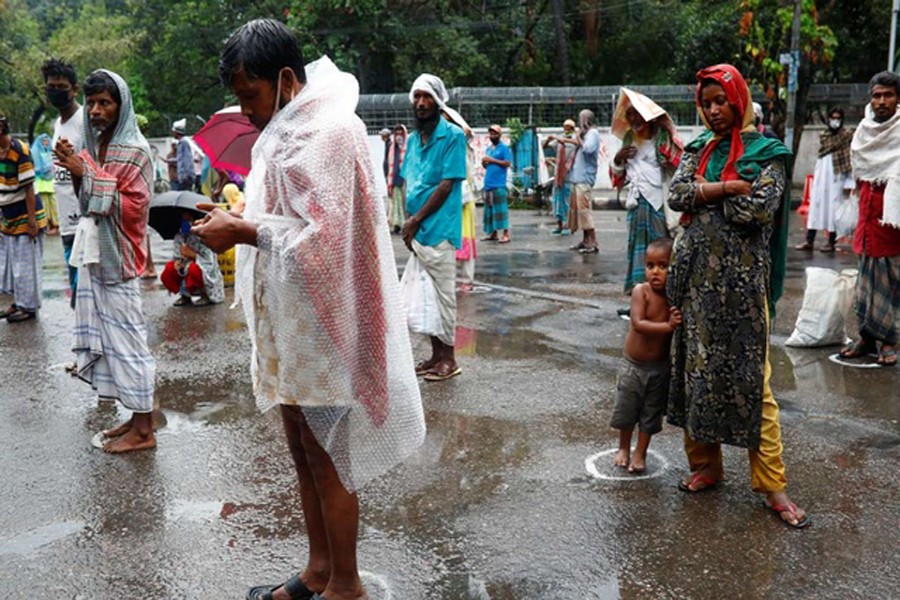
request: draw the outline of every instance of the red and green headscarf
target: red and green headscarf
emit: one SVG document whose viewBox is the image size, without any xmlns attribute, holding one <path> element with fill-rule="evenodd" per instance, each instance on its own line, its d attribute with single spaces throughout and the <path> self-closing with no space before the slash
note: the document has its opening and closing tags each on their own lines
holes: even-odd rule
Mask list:
<svg viewBox="0 0 900 600">
<path fill-rule="evenodd" d="M 770 316 L 774 316 L 774 307 L 783 290 L 786 267 L 786 256 L 791 180 L 791 152 L 782 142 L 762 136 L 754 126 L 754 115 L 750 90 L 741 74 L 733 65 L 719 64 L 702 69 L 697 74 L 696 104 L 700 116 L 708 130 L 688 145 L 688 151 L 701 152 L 697 173 L 709 181 L 722 181 L 742 179 L 751 182 L 755 180 L 764 165 L 774 160 L 780 160 L 785 164 L 786 178 L 785 190 L 781 205 L 775 215 L 770 246 L 771 266 L 769 288 L 769 302 Z M 705 80 L 712 80 L 721 86 L 736 115 L 735 124 L 731 131 L 724 135 L 715 134 L 706 119 L 702 106 L 702 87 Z"/>
</svg>

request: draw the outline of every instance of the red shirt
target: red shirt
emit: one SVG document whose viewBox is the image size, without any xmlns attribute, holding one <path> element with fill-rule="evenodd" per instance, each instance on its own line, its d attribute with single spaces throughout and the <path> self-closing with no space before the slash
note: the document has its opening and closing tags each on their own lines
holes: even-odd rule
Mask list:
<svg viewBox="0 0 900 600">
<path fill-rule="evenodd" d="M 867 181 L 857 181 L 859 196 L 859 218 L 854 237 L 854 253 L 875 258 L 891 257 L 900 255 L 900 229 L 889 226 L 881 225 L 879 222 L 883 215 L 884 192 L 886 184 L 877 185 Z"/>
</svg>

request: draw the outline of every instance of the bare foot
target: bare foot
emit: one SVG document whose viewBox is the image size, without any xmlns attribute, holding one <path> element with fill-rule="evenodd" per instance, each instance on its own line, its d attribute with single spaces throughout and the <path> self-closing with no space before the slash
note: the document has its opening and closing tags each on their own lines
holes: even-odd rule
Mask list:
<svg viewBox="0 0 900 600">
<path fill-rule="evenodd" d="M 126 433 L 106 443 L 103 448 L 104 452 L 113 454 L 129 452 L 156 448 L 156 439 L 152 431 L 147 435 L 140 434 L 136 428 L 132 428 Z"/>
<path fill-rule="evenodd" d="M 628 469 L 629 473 L 640 474 L 645 472 L 646 468 L 646 456 L 640 454 L 636 452 L 631 458 L 630 464 L 628 465 Z"/>
<path fill-rule="evenodd" d="M 809 523 L 806 511 L 796 506 L 784 491 L 766 493 L 765 503 L 768 508 L 778 513 L 781 520 L 791 527 L 800 528 L 806 527 Z"/>
<path fill-rule="evenodd" d="M 113 438 L 121 436 L 127 433 L 132 429 L 133 422 L 130 418 L 129 420 L 111 429 L 102 431 L 103 436 L 107 438 Z"/>
<path fill-rule="evenodd" d="M 620 448 L 615 455 L 613 462 L 614 466 L 622 468 L 627 468 L 629 464 L 630 454 L 630 450 L 626 449 Z"/>
</svg>

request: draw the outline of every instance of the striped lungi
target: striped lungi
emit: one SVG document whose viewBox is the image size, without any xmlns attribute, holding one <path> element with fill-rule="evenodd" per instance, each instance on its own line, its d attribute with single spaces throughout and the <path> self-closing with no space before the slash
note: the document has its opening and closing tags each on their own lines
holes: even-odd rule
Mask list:
<svg viewBox="0 0 900 600">
<path fill-rule="evenodd" d="M 0 293 L 12 295 L 16 306 L 26 312 L 34 312 L 41 306 L 42 280 L 42 268 L 43 234 L 39 234 L 36 238 L 32 239 L 27 235 L 8 235 L 0 234 Z"/>
<path fill-rule="evenodd" d="M 860 333 L 868 337 L 872 337 L 890 346 L 898 343 L 898 324 L 900 324 L 900 256 L 878 258 L 862 255 L 859 264 L 859 274 L 857 283 L 855 308 L 859 323 Z"/>
<path fill-rule="evenodd" d="M 153 408 L 153 397 L 156 365 L 147 345 L 147 334 L 142 311 L 141 289 L 137 278 L 117 284 L 104 284 L 99 277 L 99 267 L 93 264 L 81 269 L 77 290 L 75 338 L 73 345 L 79 378 L 89 383 L 101 398 L 118 400 L 127 408 L 138 413 L 150 413 Z"/>
<path fill-rule="evenodd" d="M 626 294 L 630 293 L 634 286 L 646 280 L 645 272 L 646 252 L 647 246 L 653 241 L 668 236 L 666 218 L 663 208 L 655 209 L 642 195 L 638 195 L 638 206 L 628 211 L 626 216 L 628 235 L 627 251 L 628 259 L 624 288 Z"/>
</svg>

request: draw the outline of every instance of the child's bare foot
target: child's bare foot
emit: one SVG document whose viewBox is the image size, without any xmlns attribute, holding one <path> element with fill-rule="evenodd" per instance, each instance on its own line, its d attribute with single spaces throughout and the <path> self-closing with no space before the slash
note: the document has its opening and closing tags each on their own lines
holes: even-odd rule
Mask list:
<svg viewBox="0 0 900 600">
<path fill-rule="evenodd" d="M 630 450 L 626 449 L 620 448 L 615 455 L 613 464 L 617 467 L 623 468 L 628 468 L 630 456 Z"/>
<path fill-rule="evenodd" d="M 631 458 L 628 468 L 629 473 L 637 474 L 641 474 L 645 472 L 646 468 L 646 456 L 636 452 Z"/>
<path fill-rule="evenodd" d="M 130 428 L 128 432 L 106 443 L 103 448 L 104 452 L 113 454 L 130 452 L 155 448 L 156 444 L 155 436 L 151 430 L 149 434 L 143 435 L 135 428 Z"/>
</svg>

